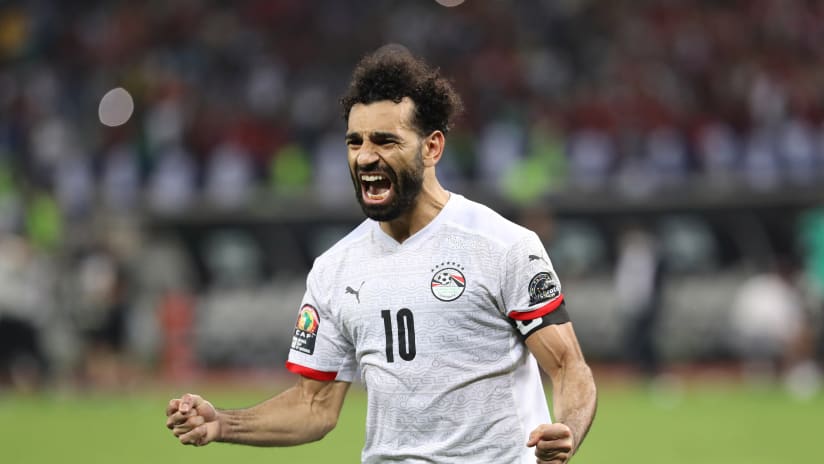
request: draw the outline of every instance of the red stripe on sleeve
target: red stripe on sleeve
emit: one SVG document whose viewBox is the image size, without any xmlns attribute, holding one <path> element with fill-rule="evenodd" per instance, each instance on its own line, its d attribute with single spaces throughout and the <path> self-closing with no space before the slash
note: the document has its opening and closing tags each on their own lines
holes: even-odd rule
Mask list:
<svg viewBox="0 0 824 464">
<path fill-rule="evenodd" d="M 559 307 L 564 300 L 563 293 L 546 304 L 535 310 L 527 312 L 510 311 L 507 316 L 516 320 L 526 321 L 524 320 L 532 320 L 550 313 Z"/>
<path fill-rule="evenodd" d="M 336 380 L 337 372 L 329 372 L 316 370 L 287 361 L 286 364 L 287 369 L 292 372 L 314 380 L 323 381 L 331 381 Z"/>
</svg>

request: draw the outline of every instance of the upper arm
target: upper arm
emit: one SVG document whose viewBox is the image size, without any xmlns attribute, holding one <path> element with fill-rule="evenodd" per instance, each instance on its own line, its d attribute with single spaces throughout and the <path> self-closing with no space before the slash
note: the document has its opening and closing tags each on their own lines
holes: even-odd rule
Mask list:
<svg viewBox="0 0 824 464">
<path fill-rule="evenodd" d="M 354 358 L 354 348 L 342 329 L 337 311 L 340 310 L 332 305 L 333 293 L 332 285 L 322 272 L 329 267 L 317 262 L 307 277 L 306 291 L 301 303 L 293 333 L 292 342 L 286 365 L 287 369 L 304 377 L 308 377 L 318 381 L 326 381 L 341 380 L 347 382 L 353 380 L 356 372 Z"/>
<path fill-rule="evenodd" d="M 582 352 L 571 322 L 560 324 L 554 324 L 545 326 L 529 335 L 525 341 L 526 346 L 537 360 L 540 367 L 552 378 L 553 384 L 559 378 L 561 371 L 567 367 L 580 363 L 585 363 Z"/>
<path fill-rule="evenodd" d="M 505 315 L 512 321 L 516 328 L 523 336 L 527 337 L 544 325 L 566 322 L 567 318 L 552 317 L 551 321 L 544 318 L 552 313 L 564 314 L 563 305 L 564 300 L 560 283 L 549 258 L 541 242 L 533 232 L 511 245 L 504 258 L 505 264 L 500 275 L 501 295 Z"/>
<path fill-rule="evenodd" d="M 302 376 L 300 376 L 296 388 L 301 402 L 305 404 L 313 414 L 321 414 L 328 423 L 331 429 L 335 425 L 339 416 L 346 395 L 351 384 L 349 382 L 337 381 L 321 381 Z"/>
</svg>

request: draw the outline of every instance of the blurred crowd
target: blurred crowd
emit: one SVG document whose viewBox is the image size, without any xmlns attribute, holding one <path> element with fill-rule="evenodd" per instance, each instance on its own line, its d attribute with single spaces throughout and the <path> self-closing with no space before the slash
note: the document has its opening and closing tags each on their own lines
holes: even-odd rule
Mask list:
<svg viewBox="0 0 824 464">
<path fill-rule="evenodd" d="M 556 192 L 617 192 L 638 198 L 687 187 L 724 192 L 733 189 L 779 192 L 792 188 L 820 189 L 824 179 L 824 2 L 819 0 L 668 0 L 662 1 L 530 0 L 507 2 L 472 0 L 449 10 L 434 1 L 249 0 L 236 2 L 186 0 L 133 2 L 34 0 L 2 3 L 0 16 L 0 271 L 18 279 L 0 278 L 0 312 L 24 312 L 35 327 L 46 327 L 61 314 L 45 289 L 69 286 L 78 293 L 69 301 L 89 309 L 73 321 L 96 346 L 120 347 L 129 293 L 141 280 L 133 277 L 144 246 L 131 229 L 145 211 L 172 215 L 204 205 L 230 210 L 298 195 L 351 204 L 338 99 L 354 64 L 365 53 L 387 43 L 399 43 L 436 64 L 453 79 L 468 109 L 450 136 L 441 172 L 450 187 L 485 189 L 522 203 Z M 135 102 L 127 122 L 113 127 L 101 124 L 103 95 L 120 86 Z M 36 351 L 20 368 L 40 362 Z"/>
<path fill-rule="evenodd" d="M 0 13 L 0 85 L 0 191 L 6 196 L 41 190 L 54 196 L 64 214 L 81 217 L 98 203 L 119 210 L 145 200 L 151 207 L 174 211 L 200 199 L 229 207 L 241 205 L 262 188 L 267 194 L 309 190 L 323 194 L 347 189 L 341 146 L 342 123 L 336 101 L 357 58 L 385 43 L 398 42 L 439 65 L 456 83 L 469 108 L 451 138 L 445 173 L 453 184 L 482 182 L 512 195 L 537 195 L 551 190 L 617 188 L 642 195 L 697 179 L 713 181 L 719 189 L 740 181 L 758 189 L 776 189 L 787 183 L 813 185 L 824 173 L 824 47 L 824 2 L 768 0 L 720 2 L 693 0 L 595 2 L 586 0 L 495 2 L 470 1 L 449 10 L 433 2 L 381 1 L 367 5 L 329 0 L 252 0 L 241 2 L 79 2 L 6 2 Z M 98 104 L 108 89 L 124 87 L 135 100 L 134 116 L 123 125 L 112 129 L 98 122 Z"/>
</svg>

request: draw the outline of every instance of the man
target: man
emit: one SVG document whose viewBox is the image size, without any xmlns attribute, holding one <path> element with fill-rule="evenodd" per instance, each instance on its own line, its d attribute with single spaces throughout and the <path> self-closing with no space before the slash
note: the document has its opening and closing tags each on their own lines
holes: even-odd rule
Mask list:
<svg viewBox="0 0 824 464">
<path fill-rule="evenodd" d="M 169 402 L 167 425 L 184 444 L 201 445 L 216 441 L 265 446 L 285 446 L 319 440 L 335 426 L 346 392 L 359 370 L 368 392 L 367 436 L 361 459 L 366 463 L 528 463 L 564 463 L 577 451 L 595 415 L 596 388 L 564 307 L 560 284 L 541 242 L 533 232 L 506 220 L 486 207 L 444 189 L 436 178 L 436 167 L 442 155 L 451 119 L 461 108 L 460 99 L 446 80 L 404 50 L 385 48 L 364 59 L 355 70 L 349 90 L 343 99 L 349 167 L 358 200 L 368 219 L 315 261 L 298 317 L 287 368 L 300 375 L 294 387 L 254 407 L 240 410 L 218 410 L 200 396 L 188 394 Z M 555 423 L 551 423 L 538 365 L 552 378 Z"/>
</svg>

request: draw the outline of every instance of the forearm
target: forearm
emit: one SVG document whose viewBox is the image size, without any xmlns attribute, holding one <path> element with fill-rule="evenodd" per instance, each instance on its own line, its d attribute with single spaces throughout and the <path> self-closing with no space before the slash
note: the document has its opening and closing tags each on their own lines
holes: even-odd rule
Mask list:
<svg viewBox="0 0 824 464">
<path fill-rule="evenodd" d="M 257 446 L 291 446 L 319 440 L 335 427 L 343 397 L 335 394 L 334 389 L 348 388 L 348 384 L 331 386 L 329 390 L 311 394 L 296 386 L 264 402 L 250 408 L 235 410 L 218 410 L 220 431 L 216 441 Z"/>
<path fill-rule="evenodd" d="M 561 369 L 552 377 L 553 387 L 553 408 L 556 422 L 563 423 L 571 429 L 574 442 L 573 453 L 577 450 L 587 433 L 594 418 L 597 402 L 597 394 L 592 372 L 585 362 L 581 361 L 568 364 Z"/>
</svg>

